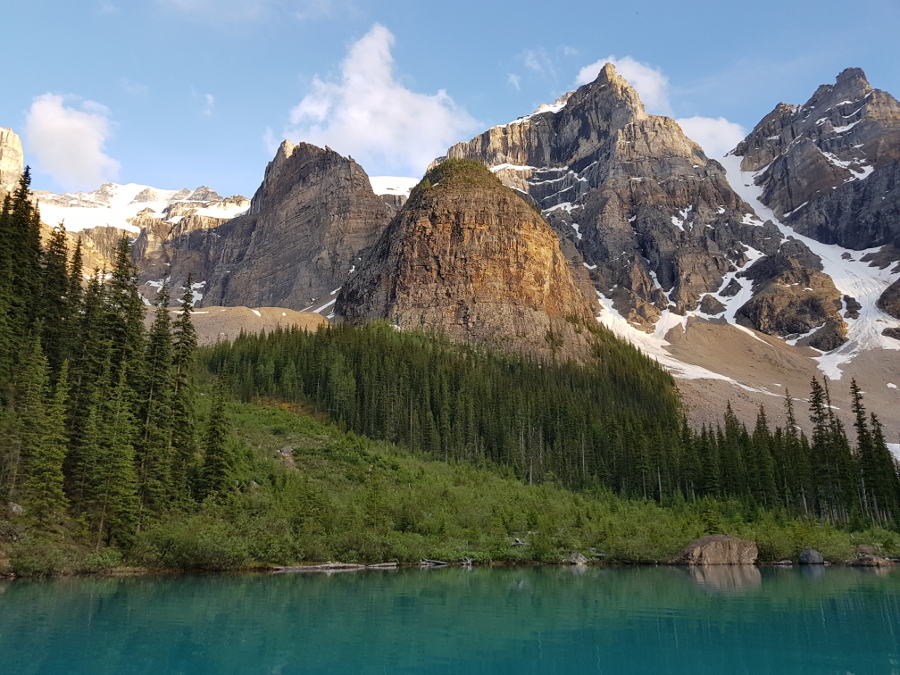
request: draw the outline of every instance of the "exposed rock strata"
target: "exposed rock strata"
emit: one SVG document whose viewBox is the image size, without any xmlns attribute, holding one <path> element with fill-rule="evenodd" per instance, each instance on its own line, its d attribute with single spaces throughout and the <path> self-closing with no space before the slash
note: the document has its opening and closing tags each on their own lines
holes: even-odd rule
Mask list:
<svg viewBox="0 0 900 675">
<path fill-rule="evenodd" d="M 900 235 L 900 103 L 888 93 L 871 87 L 861 69 L 849 68 L 840 73 L 834 85 L 821 85 L 805 104 L 798 106 L 781 103 L 761 121 L 734 152 L 742 158 L 742 170 L 758 172 L 757 183 L 764 188 L 763 200 L 784 222 L 800 232 L 825 243 L 835 243 L 849 248 L 860 249 L 898 242 Z"/>
<path fill-rule="evenodd" d="M 0 127 L 0 199 L 6 193 L 12 192 L 18 183 L 24 169 L 24 158 L 22 144 L 20 138 L 13 130 L 6 127 Z"/>
<path fill-rule="evenodd" d="M 303 143 L 295 145 L 285 140 L 266 169 L 264 180 L 252 199 L 248 213 L 226 222 L 216 222 L 203 216 L 186 216 L 173 227 L 150 221 L 142 223 L 143 230 L 136 246 L 143 279 L 153 282 L 166 276 L 173 285 L 185 284 L 188 274 L 203 285 L 201 305 L 275 306 L 296 309 L 319 309 L 333 302 L 335 294 L 357 262 L 360 253 L 372 245 L 389 221 L 391 210 L 383 199 L 374 194 L 365 171 L 354 161 L 330 150 Z"/>
<path fill-rule="evenodd" d="M 704 294 L 718 292 L 726 274 L 748 263 L 749 247 L 764 254 L 776 254 L 783 238 L 773 225 L 753 223 L 745 217 L 753 210 L 733 192 L 720 165 L 706 157 L 701 148 L 684 134 L 674 119 L 646 114 L 635 90 L 607 63 L 595 81 L 564 97 L 554 108 L 491 129 L 471 140 L 451 147 L 447 156 L 474 159 L 488 165 L 506 185 L 526 193 L 540 208 L 562 238 L 571 241 L 582 256 L 597 290 L 614 301 L 615 307 L 635 323 L 654 323 L 663 309 L 670 308 L 680 313 L 696 310 Z"/>
<path fill-rule="evenodd" d="M 543 358 L 559 357 L 590 358 L 592 312 L 585 297 L 577 287 L 555 234 L 535 209 L 476 162 L 449 161 L 431 170 L 339 293 L 335 314 L 354 322 L 383 318 L 402 328 L 433 330 L 445 333 L 453 340 L 478 342 Z"/>
</svg>

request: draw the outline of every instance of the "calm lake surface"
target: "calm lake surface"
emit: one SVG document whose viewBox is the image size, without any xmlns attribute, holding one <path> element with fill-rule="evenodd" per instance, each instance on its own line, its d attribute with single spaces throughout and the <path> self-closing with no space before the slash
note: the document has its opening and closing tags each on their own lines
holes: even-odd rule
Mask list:
<svg viewBox="0 0 900 675">
<path fill-rule="evenodd" d="M 456 569 L 275 576 L 246 575 L 68 579 L 0 582 L 0 671 L 5 675 L 24 673 L 535 673 L 900 673 L 900 573 L 881 574 L 844 568 L 767 569 L 722 567 L 693 570 L 674 568 L 571 569 L 567 568 Z"/>
</svg>

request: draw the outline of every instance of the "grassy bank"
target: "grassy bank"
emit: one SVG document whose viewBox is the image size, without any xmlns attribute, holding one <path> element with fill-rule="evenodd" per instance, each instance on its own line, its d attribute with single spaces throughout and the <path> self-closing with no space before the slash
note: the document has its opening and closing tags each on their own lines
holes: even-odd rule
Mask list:
<svg viewBox="0 0 900 675">
<path fill-rule="evenodd" d="M 619 498 L 606 491 L 574 492 L 549 484 L 528 486 L 498 467 L 434 461 L 397 447 L 343 431 L 320 417 L 288 405 L 232 403 L 226 409 L 232 431 L 229 441 L 238 460 L 234 477 L 238 490 L 224 499 L 209 499 L 191 511 L 174 513 L 139 533 L 129 550 L 95 549 L 80 536 L 78 524 L 39 536 L 14 519 L 0 523 L 8 567 L 22 575 L 101 571 L 133 565 L 151 569 L 217 570 L 276 564 L 338 560 L 344 562 L 415 562 L 425 557 L 453 561 L 468 557 L 479 563 L 557 563 L 577 551 L 596 561 L 640 563 L 669 560 L 690 540 L 708 533 L 728 533 L 758 541 L 761 561 L 794 558 L 806 546 L 817 548 L 832 562 L 852 558 L 858 543 L 874 544 L 887 554 L 900 553 L 900 535 L 880 528 L 856 533 L 771 512 L 749 510 L 738 502 L 704 501 L 664 504 Z M 513 546 L 517 537 L 527 545 Z"/>
</svg>

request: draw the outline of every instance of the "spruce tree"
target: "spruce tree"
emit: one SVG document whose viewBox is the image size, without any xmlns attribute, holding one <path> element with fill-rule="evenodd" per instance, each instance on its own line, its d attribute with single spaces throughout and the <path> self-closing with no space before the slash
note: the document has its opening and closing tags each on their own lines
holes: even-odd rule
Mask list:
<svg viewBox="0 0 900 675">
<path fill-rule="evenodd" d="M 52 373 L 58 372 L 63 360 L 69 357 L 69 340 L 71 332 L 70 319 L 71 306 L 69 299 L 70 284 L 66 232 L 61 224 L 52 232 L 43 255 L 42 286 L 40 313 L 43 327 L 42 341 Z"/>
<path fill-rule="evenodd" d="M 134 439 L 136 435 L 136 426 L 131 407 L 131 392 L 128 384 L 125 367 L 120 367 L 115 383 L 107 378 L 104 396 L 90 410 L 82 451 L 88 468 L 84 475 L 85 487 L 83 498 L 84 510 L 89 520 L 98 549 L 103 543 L 129 543 L 133 535 L 138 515 L 137 479 L 135 473 Z"/>
<path fill-rule="evenodd" d="M 189 276 L 181 302 L 181 310 L 174 323 L 173 334 L 173 360 L 172 425 L 171 437 L 172 455 L 172 477 L 177 499 L 190 499 L 194 469 L 198 452 L 191 376 L 197 344 L 196 332 L 191 319 L 193 295 L 191 289 L 191 277 Z"/>
<path fill-rule="evenodd" d="M 147 340 L 142 386 L 140 393 L 140 433 L 136 448 L 141 506 L 141 512 L 157 514 L 169 505 L 174 495 L 172 476 L 172 439 L 173 355 L 171 325 L 168 304 L 168 292 L 165 285 L 158 294 L 156 315 Z"/>
<path fill-rule="evenodd" d="M 66 361 L 61 365 L 53 396 L 45 404 L 43 417 L 45 426 L 41 443 L 27 452 L 24 457 L 23 468 L 23 492 L 36 519 L 45 527 L 59 522 L 65 514 L 68 504 L 64 491 L 63 465 L 68 449 L 68 439 L 66 429 L 68 386 L 68 365 Z"/>
<path fill-rule="evenodd" d="M 216 393 L 206 431 L 204 446 L 205 455 L 197 493 L 201 499 L 226 492 L 229 488 L 233 469 L 233 460 L 227 440 L 227 424 L 224 413 L 224 388 L 220 382 L 216 389 Z"/>
</svg>

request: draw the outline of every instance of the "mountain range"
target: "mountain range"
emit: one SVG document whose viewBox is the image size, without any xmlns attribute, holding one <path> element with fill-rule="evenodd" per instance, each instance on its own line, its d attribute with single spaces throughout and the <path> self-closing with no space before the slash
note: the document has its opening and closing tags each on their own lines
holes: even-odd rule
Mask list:
<svg viewBox="0 0 900 675">
<path fill-rule="evenodd" d="M 634 88 L 608 63 L 593 81 L 536 111 L 450 147 L 421 180 L 368 176 L 358 163 L 328 148 L 283 142 L 253 197 L 221 197 L 210 189 L 162 190 L 136 185 L 104 185 L 95 192 L 59 195 L 35 193 L 47 225 L 62 221 L 93 251 L 92 263 L 101 267 L 120 233 L 130 231 L 144 295 L 149 303 L 163 283 L 183 287 L 190 275 L 199 306 L 279 307 L 353 321 L 384 318 L 401 328 L 440 330 L 456 340 L 478 342 L 543 357 L 594 358 L 590 345 L 597 323 L 632 341 L 675 375 L 692 419 L 698 423 L 715 419 L 728 398 L 739 415 L 750 418 L 760 404 L 779 410 L 786 390 L 801 396 L 816 374 L 840 381 L 832 393 L 837 409 L 847 412 L 846 380 L 854 376 L 866 392 L 867 405 L 885 421 L 892 441 L 900 434 L 900 103 L 888 93 L 871 87 L 861 69 L 848 68 L 801 105 L 778 103 L 726 157 L 713 160 L 670 118 L 648 114 Z M 21 145 L 11 129 L 0 129 L 0 190 L 10 190 L 22 163 Z"/>
</svg>

